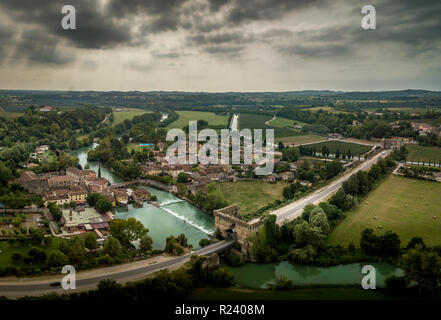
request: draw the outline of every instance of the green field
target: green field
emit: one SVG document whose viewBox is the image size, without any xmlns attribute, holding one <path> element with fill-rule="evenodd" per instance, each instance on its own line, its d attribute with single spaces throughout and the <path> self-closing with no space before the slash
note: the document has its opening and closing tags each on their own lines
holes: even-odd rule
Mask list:
<svg viewBox="0 0 441 320">
<path fill-rule="evenodd" d="M 126 109 L 122 109 L 125 111 L 120 111 L 118 112 L 114 111 L 113 113 L 114 117 L 113 126 L 118 125 L 116 124 L 122 123 L 125 119 L 130 120 L 134 118 L 136 116 L 141 115 L 147 113 L 151 113 L 151 111 L 142 110 Z"/>
<path fill-rule="evenodd" d="M 441 245 L 441 238 L 440 234 L 441 226 L 441 183 L 407 178 L 391 175 L 375 189 L 354 209 L 350 211 L 348 215 L 334 230 L 329 237 L 330 243 L 335 244 L 347 245 L 351 242 L 359 247 L 360 235 L 361 231 L 366 228 L 371 228 L 380 234 L 388 230 L 395 232 L 399 235 L 403 246 L 414 236 L 421 236 L 428 245 Z"/>
<path fill-rule="evenodd" d="M 19 117 L 19 116 L 25 114 L 21 112 L 12 112 L 2 111 L 2 109 L 0 109 L 0 117 L 2 117 L 6 119 L 9 119 Z"/>
<path fill-rule="evenodd" d="M 28 265 L 24 263 L 22 259 L 18 261 L 14 261 L 12 258 L 12 254 L 17 252 L 24 258 L 32 246 L 27 243 L 24 245 L 17 241 L 13 244 L 11 244 L 7 241 L 0 241 L 0 267 L 41 267 L 41 265 Z M 57 250 L 59 245 L 64 239 L 52 237 L 48 246 L 43 246 L 40 244 L 34 244 L 33 246 L 44 250 L 47 255 L 51 252 Z"/>
<path fill-rule="evenodd" d="M 302 125 L 302 123 L 295 121 L 291 119 L 277 117 L 269 122 L 268 121 L 268 125 L 276 127 L 280 127 L 280 128 L 293 126 L 294 122 L 295 122 L 300 125 Z"/>
<path fill-rule="evenodd" d="M 327 146 L 329 148 L 330 152 L 334 154 L 338 149 L 340 153 L 346 153 L 349 149 L 353 155 L 359 155 L 363 154 L 368 151 L 371 147 L 369 146 L 346 142 L 340 141 L 325 141 L 327 142 L 322 142 L 315 144 L 311 144 L 307 146 L 310 148 L 316 148 L 317 151 L 321 151 L 321 150 L 323 146 Z"/>
<path fill-rule="evenodd" d="M 129 153 L 133 150 L 135 150 L 135 152 L 142 152 L 144 148 L 146 148 L 150 149 L 150 147 L 142 147 L 138 144 L 140 143 L 129 143 L 127 146 L 127 150 Z"/>
<path fill-rule="evenodd" d="M 278 127 L 271 125 L 266 125 L 265 123 L 273 118 L 273 117 L 269 115 L 253 114 L 240 114 L 239 119 L 239 129 L 241 130 L 246 128 L 251 130 L 258 129 L 262 129 L 265 135 L 265 129 L 274 129 L 274 133 L 276 138 L 280 138 L 287 137 L 303 135 L 299 131 L 293 130 L 286 127 Z M 290 120 L 292 125 L 295 120 Z"/>
<path fill-rule="evenodd" d="M 179 128 L 181 129 L 188 125 L 189 125 L 189 121 L 206 120 L 210 126 L 224 127 L 227 128 L 228 126 L 228 115 L 217 115 L 211 112 L 189 111 L 177 111 L 179 118 L 173 122 L 166 127 L 170 129 L 175 128 Z"/>
<path fill-rule="evenodd" d="M 426 162 L 433 161 L 437 162 L 441 161 L 441 148 L 435 147 L 428 147 L 417 145 L 412 145 L 408 144 L 410 145 L 406 145 L 406 149 L 408 152 L 406 159 L 412 161 L 422 161 Z"/>
<path fill-rule="evenodd" d="M 324 137 L 310 134 L 304 134 L 306 135 L 302 135 L 287 137 L 278 138 L 276 142 L 282 141 L 284 144 L 300 144 L 307 143 L 318 142 L 326 140 Z"/>
<path fill-rule="evenodd" d="M 224 182 L 219 183 L 221 191 L 224 193 L 229 204 L 237 204 L 240 206 L 241 214 L 244 215 L 255 211 L 275 200 L 283 198 L 282 191 L 284 187 L 289 184 L 281 181 L 273 184 L 258 180 L 246 181 Z"/>
</svg>

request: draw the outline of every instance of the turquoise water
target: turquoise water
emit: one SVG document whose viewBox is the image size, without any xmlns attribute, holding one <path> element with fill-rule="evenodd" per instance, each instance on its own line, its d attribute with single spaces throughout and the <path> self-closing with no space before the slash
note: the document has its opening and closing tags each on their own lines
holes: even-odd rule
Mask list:
<svg viewBox="0 0 441 320">
<path fill-rule="evenodd" d="M 146 203 L 140 209 L 129 205 L 126 211 L 116 212 L 115 218 L 127 219 L 133 217 L 142 222 L 144 226 L 149 229 L 149 234 L 153 240 L 153 245 L 155 249 L 164 249 L 166 238 L 171 235 L 175 236 L 184 233 L 187 238 L 189 243 L 195 248 L 199 248 L 199 241 L 203 238 L 208 238 L 208 235 L 213 233 L 214 229 L 214 217 L 203 212 L 189 203 L 167 192 L 148 187 L 145 187 L 148 191 L 157 196 L 159 208 Z M 99 162 L 87 162 L 87 154 L 91 147 L 85 147 L 71 153 L 79 158 L 79 163 L 84 167 L 88 163 L 91 170 L 98 172 L 98 168 L 101 167 L 101 176 L 113 183 L 119 183 L 125 181 L 112 173 L 109 169 Z M 99 144 L 95 143 L 93 149 Z"/>
<path fill-rule="evenodd" d="M 247 264 L 242 266 L 230 268 L 234 275 L 236 282 L 242 286 L 252 288 L 266 288 L 269 284 L 273 284 L 276 276 L 284 274 L 297 285 L 326 285 L 357 284 L 361 285 L 361 280 L 366 274 L 361 273 L 362 267 L 369 264 L 375 267 L 376 273 L 376 285 L 379 287 L 384 286 L 384 282 L 386 278 L 392 275 L 401 276 L 404 272 L 400 269 L 387 263 L 357 263 L 327 267 L 322 267 L 303 265 L 294 265 L 286 261 L 278 263 L 264 264 Z"/>
</svg>

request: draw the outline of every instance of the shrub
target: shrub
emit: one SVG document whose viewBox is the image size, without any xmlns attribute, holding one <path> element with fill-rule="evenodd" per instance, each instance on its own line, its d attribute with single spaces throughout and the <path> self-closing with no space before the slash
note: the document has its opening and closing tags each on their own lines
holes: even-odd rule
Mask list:
<svg viewBox="0 0 441 320">
<path fill-rule="evenodd" d="M 385 281 L 386 292 L 391 295 L 403 295 L 407 287 L 406 282 L 404 277 L 390 276 Z"/>
<path fill-rule="evenodd" d="M 15 252 L 15 253 L 12 254 L 12 259 L 16 261 L 21 260 L 22 257 L 20 253 Z"/>
</svg>

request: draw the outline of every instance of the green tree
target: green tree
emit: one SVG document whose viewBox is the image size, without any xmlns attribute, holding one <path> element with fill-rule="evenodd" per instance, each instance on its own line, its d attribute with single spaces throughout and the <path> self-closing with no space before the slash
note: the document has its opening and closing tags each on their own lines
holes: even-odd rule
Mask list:
<svg viewBox="0 0 441 320">
<path fill-rule="evenodd" d="M 122 248 L 121 244 L 119 240 L 113 237 L 110 237 L 105 241 L 103 251 L 104 253 L 109 255 L 112 257 L 116 257 L 121 254 L 122 250 Z"/>
<path fill-rule="evenodd" d="M 178 175 L 177 180 L 178 183 L 183 183 L 183 184 L 188 182 L 188 175 L 186 173 L 182 172 L 181 171 Z"/>
<path fill-rule="evenodd" d="M 148 229 L 144 227 L 144 226 L 141 222 L 134 218 L 130 218 L 126 220 L 122 219 L 114 219 L 110 221 L 110 233 L 114 238 L 119 240 L 123 246 L 129 246 L 132 241 L 138 240 L 148 233 Z"/>
<path fill-rule="evenodd" d="M 107 199 L 103 197 L 100 199 L 99 199 L 95 206 L 97 211 L 100 213 L 104 213 L 112 210 L 113 208 L 113 206 L 111 202 Z"/>
<path fill-rule="evenodd" d="M 97 237 L 95 234 L 95 233 L 90 232 L 86 235 L 85 240 L 85 247 L 90 250 L 98 249 L 99 245 L 97 241 Z"/>
<path fill-rule="evenodd" d="M 46 263 L 48 267 L 57 267 L 66 265 L 69 263 L 68 259 L 65 254 L 58 250 L 51 252 L 48 256 L 46 260 Z"/>
<path fill-rule="evenodd" d="M 416 284 L 420 293 L 438 288 L 441 278 L 441 258 L 437 253 L 425 250 L 421 245 L 417 245 L 415 248 L 411 249 L 405 254 L 403 254 L 399 262 L 399 266 L 404 270 L 406 281 L 408 285 L 412 282 Z"/>
<path fill-rule="evenodd" d="M 300 155 L 300 152 L 298 148 L 296 147 L 292 147 L 290 148 L 286 148 L 282 150 L 282 157 L 288 161 L 295 162 L 299 159 Z"/>
<path fill-rule="evenodd" d="M 144 235 L 140 240 L 140 244 L 139 249 L 141 252 L 145 254 L 153 250 L 153 241 L 151 237 L 147 235 Z"/>
</svg>

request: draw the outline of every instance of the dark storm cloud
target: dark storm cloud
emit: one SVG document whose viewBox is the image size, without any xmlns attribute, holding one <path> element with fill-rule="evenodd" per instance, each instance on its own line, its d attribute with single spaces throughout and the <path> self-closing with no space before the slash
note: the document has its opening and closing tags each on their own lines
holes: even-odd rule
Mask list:
<svg viewBox="0 0 441 320">
<path fill-rule="evenodd" d="M 294 10 L 303 10 L 303 9 L 319 5 L 325 5 L 327 1 L 321 0 L 249 0 L 247 1 L 235 0 L 233 9 L 229 12 L 227 20 L 235 24 L 239 24 L 251 21 L 268 20 L 278 19 L 284 15 L 293 11 Z"/>
<path fill-rule="evenodd" d="M 146 46 L 151 35 L 163 32 L 183 32 L 184 46 L 195 47 L 201 51 L 220 57 L 224 56 L 228 58 L 242 54 L 254 43 L 265 43 L 286 55 L 294 55 L 313 58 L 334 57 L 343 57 L 355 54 L 366 46 L 400 46 L 400 50 L 411 56 L 440 50 L 441 19 L 439 17 L 441 10 L 441 0 L 428 0 L 423 3 L 411 0 L 377 0 L 374 4 L 377 10 L 377 30 L 368 32 L 361 30 L 360 23 L 362 16 L 360 11 L 363 4 L 350 1 L 334 0 L 154 0 L 110 0 L 102 7 L 100 1 L 78 0 L 63 1 L 59 0 L 0 0 L 0 12 L 7 15 L 16 25 L 16 34 L 9 33 L 9 42 L 14 44 L 21 60 L 27 58 L 34 62 L 62 64 L 75 57 L 72 55 L 61 54 L 63 47 L 69 46 L 86 49 L 110 49 L 120 46 Z M 319 8 L 325 12 L 333 13 L 344 7 L 350 17 L 335 21 L 335 25 L 324 25 L 318 30 L 294 31 L 281 27 L 258 31 L 253 28 L 253 22 L 267 21 L 278 22 L 288 14 L 305 12 L 312 8 Z M 60 23 L 62 18 L 61 7 L 67 3 L 73 5 L 77 12 L 77 30 L 62 30 Z M 0 59 L 7 54 L 0 46 Z M 26 35 L 35 34 L 34 42 Z"/>
<path fill-rule="evenodd" d="M 0 3 L 0 8 L 20 24 L 25 25 L 29 24 L 33 27 L 38 27 L 42 29 L 41 31 L 50 35 L 56 35 L 62 40 L 69 40 L 74 46 L 82 48 L 108 48 L 120 43 L 127 43 L 130 39 L 130 33 L 127 23 L 123 23 L 111 17 L 106 16 L 101 10 L 97 1 L 77 0 L 70 0 L 69 4 L 74 6 L 76 10 L 77 26 L 77 30 L 63 30 L 61 27 L 61 20 L 63 16 L 61 13 L 61 9 L 67 2 L 58 0 L 53 1 L 43 0 L 45 1 L 22 0 L 18 1 L 14 0 L 2 0 Z"/>
<path fill-rule="evenodd" d="M 41 33 L 40 30 L 28 30 L 22 33 L 20 37 L 20 41 L 17 46 L 14 55 L 15 59 L 21 59 L 23 58 L 29 62 L 34 63 L 39 63 L 61 65 L 65 64 L 71 61 L 73 58 L 69 52 L 61 52 L 57 45 L 57 41 L 53 38 L 49 38 Z"/>
</svg>

